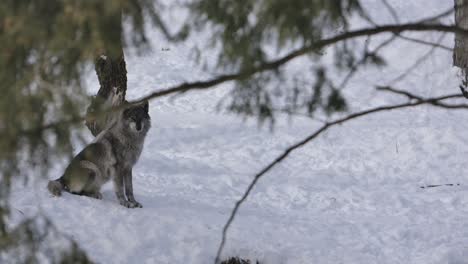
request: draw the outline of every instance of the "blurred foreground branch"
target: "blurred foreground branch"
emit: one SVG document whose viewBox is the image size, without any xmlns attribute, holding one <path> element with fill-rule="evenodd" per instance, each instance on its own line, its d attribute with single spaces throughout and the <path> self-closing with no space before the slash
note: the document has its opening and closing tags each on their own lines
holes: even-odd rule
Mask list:
<svg viewBox="0 0 468 264">
<path fill-rule="evenodd" d="M 135 101 L 129 102 L 131 104 L 135 104 L 161 97 L 178 93 L 184 93 L 193 90 L 203 90 L 212 88 L 217 85 L 227 82 L 232 81 L 244 80 L 258 73 L 277 70 L 284 65 L 294 59 L 311 53 L 318 50 L 345 40 L 384 33 L 399 33 L 407 31 L 427 31 L 450 32 L 468 35 L 468 31 L 452 25 L 415 23 L 409 23 L 407 24 L 402 24 L 386 25 L 346 32 L 335 36 L 317 41 L 307 46 L 295 50 L 281 58 L 268 62 L 266 62 L 259 66 L 254 68 L 236 73 L 220 75 L 211 79 L 203 81 L 188 82 L 154 92 Z M 73 124 L 85 121 L 86 117 L 75 117 L 68 120 L 61 120 L 44 125 L 40 127 L 30 129 L 25 131 L 20 132 L 24 134 L 32 133 L 44 130 L 52 129 L 65 124 Z M 107 113 L 107 111 L 104 113 L 95 113 L 94 118 Z M 118 108 L 114 111 L 122 109 Z"/>
</svg>

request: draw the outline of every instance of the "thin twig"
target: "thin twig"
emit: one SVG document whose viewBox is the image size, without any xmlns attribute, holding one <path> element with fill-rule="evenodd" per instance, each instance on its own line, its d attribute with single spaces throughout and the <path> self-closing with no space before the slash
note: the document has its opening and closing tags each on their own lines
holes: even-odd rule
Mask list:
<svg viewBox="0 0 468 264">
<path fill-rule="evenodd" d="M 383 3 L 393 18 L 395 23 L 400 23 L 400 21 L 396 11 L 393 7 L 393 6 L 389 4 L 387 0 L 382 0 Z"/>
<path fill-rule="evenodd" d="M 419 23 L 425 23 L 434 22 L 438 22 L 438 20 L 442 18 L 450 15 L 453 14 L 453 13 L 456 8 L 460 8 L 465 6 L 467 4 L 462 4 L 464 5 L 455 6 L 455 8 L 450 8 L 443 12 L 432 17 L 422 19 L 416 22 Z"/>
<path fill-rule="evenodd" d="M 347 85 L 349 81 L 350 81 L 357 71 L 359 67 L 366 63 L 370 55 L 372 55 L 377 54 L 380 50 L 388 45 L 394 41 L 396 37 L 397 36 L 393 35 L 392 36 L 382 43 L 372 51 L 365 51 L 365 53 L 363 57 L 357 62 L 352 66 L 348 73 L 343 79 L 338 87 L 338 90 L 343 90 Z"/>
<path fill-rule="evenodd" d="M 274 167 L 281 162 L 295 150 L 302 147 L 319 136 L 321 134 L 334 126 L 339 125 L 348 121 L 372 114 L 385 111 L 413 107 L 425 104 L 430 104 L 445 108 L 445 107 L 435 103 L 444 100 L 456 98 L 463 98 L 463 96 L 459 94 L 453 94 L 432 98 L 422 99 L 415 102 L 410 102 L 401 104 L 377 107 L 351 114 L 347 116 L 325 124 L 315 131 L 315 132 L 286 149 L 283 153 L 276 158 L 256 174 L 244 193 L 239 200 L 237 200 L 233 209 L 228 219 L 223 228 L 221 241 L 215 259 L 215 264 L 218 264 L 227 238 L 227 233 L 229 228 L 234 220 L 237 213 L 240 207 L 245 201 L 254 187 L 260 179 L 263 176 Z M 452 108 L 461 109 L 468 109 L 468 105 L 458 105 Z"/>
<path fill-rule="evenodd" d="M 389 85 L 393 85 L 398 82 L 399 82 L 405 78 L 415 69 L 419 66 L 434 53 L 437 48 L 437 46 L 432 46 L 425 54 L 418 59 L 401 74 L 392 80 Z M 442 34 L 439 38 L 437 42 L 440 43 L 443 39 L 445 36 L 445 34 Z"/>
<path fill-rule="evenodd" d="M 455 8 L 450 8 L 442 12 L 431 17 L 429 17 L 423 18 L 414 22 L 414 23 L 423 24 L 432 22 L 436 22 L 440 19 L 447 16 L 452 14 L 453 13 L 455 9 L 464 7 L 467 4 L 465 4 L 461 5 L 455 6 Z M 374 21 L 373 21 L 367 13 L 368 12 L 363 12 L 365 13 L 361 13 L 361 16 L 368 22 L 372 25 L 376 27 L 380 26 Z M 398 18 L 397 15 L 396 18 Z"/>
<path fill-rule="evenodd" d="M 413 94 L 407 91 L 395 89 L 387 86 L 382 86 L 380 87 L 376 87 L 376 89 L 380 91 L 384 91 L 393 93 L 405 96 L 409 98 L 407 99 L 420 101 L 425 99 L 419 96 Z M 468 107 L 468 104 L 447 104 L 439 101 L 442 101 L 440 100 L 437 100 L 433 101 L 429 101 L 428 104 L 444 108 L 451 109 L 463 108 Z M 460 98 L 464 98 L 464 96 L 460 94 Z"/>
<path fill-rule="evenodd" d="M 401 35 L 402 34 L 395 34 L 401 39 L 420 44 L 436 47 L 450 52 L 453 52 L 453 48 L 443 45 L 439 43 L 435 43 L 423 40 L 410 37 Z"/>
<path fill-rule="evenodd" d="M 395 89 L 388 86 L 379 86 L 375 88 L 379 91 L 384 91 L 393 93 L 401 95 L 408 97 L 408 99 L 411 99 L 422 100 L 422 98 L 411 93 L 407 91 L 403 90 Z"/>
</svg>

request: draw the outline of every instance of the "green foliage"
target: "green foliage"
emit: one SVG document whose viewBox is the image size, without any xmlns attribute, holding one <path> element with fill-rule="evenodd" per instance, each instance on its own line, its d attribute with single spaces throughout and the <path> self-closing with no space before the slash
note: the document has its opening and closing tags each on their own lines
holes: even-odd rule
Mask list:
<svg viewBox="0 0 468 264">
<path fill-rule="evenodd" d="M 20 238 L 18 233 L 8 231 L 5 226 L 9 210 L 8 199 L 12 177 L 17 176 L 27 179 L 28 172 L 35 169 L 46 175 L 51 160 L 72 154 L 73 128 L 78 126 L 75 121 L 82 115 L 89 100 L 82 86 L 82 75 L 90 70 L 96 56 L 104 53 L 111 56 L 122 53 L 122 47 L 131 45 L 140 49 L 144 49 L 147 40 L 145 32 L 146 17 L 151 17 L 153 22 L 159 15 L 150 0 L 3 0 L 0 3 L 0 82 L 1 86 L 0 109 L 0 186 L 0 222 L 1 240 L 13 242 Z M 123 21 L 129 25 L 128 35 L 123 36 Z M 25 237 L 25 242 L 35 237 Z M 155 26 L 162 28 L 164 24 L 160 23 Z"/>
<path fill-rule="evenodd" d="M 255 67 L 265 61 L 267 50 L 272 48 L 278 50 L 289 47 L 292 43 L 304 46 L 322 38 L 325 32 L 341 27 L 347 27 L 348 19 L 352 12 L 360 9 L 359 1 L 355 0 L 299 0 L 295 1 L 261 0 L 256 1 L 248 0 L 238 1 L 222 0 L 218 1 L 202 0 L 196 0 L 192 5 L 196 24 L 199 28 L 206 25 L 211 26 L 213 45 L 221 42 L 222 50 L 219 60 L 219 65 L 245 69 Z"/>
<path fill-rule="evenodd" d="M 122 47 L 130 45 L 143 49 L 146 45 L 145 18 L 150 16 L 154 22 L 159 16 L 152 0 L 80 0 L 76 1 L 54 0 L 5 0 L 0 3 L 0 68 L 0 79 L 2 95 L 0 101 L 0 168 L 5 176 L 2 181 L 9 182 L 9 175 L 22 173 L 17 161 L 22 160 L 29 164 L 36 164 L 40 168 L 47 169 L 49 160 L 72 152 L 70 141 L 73 122 L 83 114 L 83 109 L 90 102 L 82 87 L 82 77 L 84 72 L 89 71 L 96 57 L 104 53 L 111 56 L 122 53 Z M 123 21 L 132 26 L 127 36 L 123 36 Z M 7 189 L 0 191 L 0 196 L 7 196 Z M 160 20 L 158 27 L 166 29 Z"/>
<path fill-rule="evenodd" d="M 7 175 L 20 172 L 17 160 L 27 158 L 29 162 L 47 169 L 49 159 L 71 153 L 72 121 L 78 118 L 89 101 L 82 88 L 81 77 L 100 54 L 104 53 L 117 58 L 122 52 L 122 48 L 131 45 L 142 49 L 146 47 L 145 23 L 147 19 L 162 31 L 169 40 L 181 41 L 192 31 L 209 30 L 213 45 L 221 48 L 217 66 L 243 71 L 257 67 L 266 61 L 277 58 L 276 52 L 288 52 L 293 47 L 305 47 L 329 34 L 347 28 L 349 18 L 362 11 L 358 0 L 344 0 L 282 1 L 276 0 L 244 1 L 227 1 L 195 0 L 189 4 L 189 20 L 179 33 L 171 35 L 161 18 L 161 5 L 151 0 L 4 0 L 0 5 L 0 40 L 2 47 L 0 54 L 0 78 L 3 94 L 0 100 L 0 164 L 2 171 L 8 171 Z M 313 84 L 298 85 L 294 77 L 286 76 L 282 68 L 272 72 L 260 74 L 237 81 L 228 108 L 238 114 L 259 117 L 260 121 L 273 120 L 277 109 L 282 109 L 291 112 L 303 109 L 309 114 L 321 109 L 330 112 L 343 110 L 346 103 L 334 90 L 333 82 L 328 79 L 324 69 L 315 71 L 305 70 Z M 343 69 L 349 69 L 356 60 L 352 47 L 346 41 L 334 48 L 336 67 Z M 317 51 L 309 57 L 312 64 L 319 64 L 323 51 Z M 369 63 L 379 65 L 384 62 L 375 54 L 368 57 Z M 123 36 L 123 22 L 131 26 L 127 36 Z M 329 104 L 323 101 L 330 95 Z"/>
<path fill-rule="evenodd" d="M 48 263 L 67 263 L 88 264 L 92 263 L 83 251 L 79 248 L 75 242 L 70 241 L 61 235 L 49 221 L 41 215 L 34 218 L 27 219 L 9 230 L 8 234 L 4 233 L 0 234 L 0 263 L 12 263 L 12 259 L 16 263 L 41 263 L 45 261 Z M 53 248 L 58 244 L 62 245 L 58 248 Z"/>
<path fill-rule="evenodd" d="M 246 0 L 242 1 L 223 0 L 219 1 L 203 0 L 197 0 L 190 6 L 194 19 L 194 30 L 200 30 L 204 29 L 210 32 L 212 46 L 221 48 L 216 67 L 221 67 L 234 71 L 247 71 L 258 67 L 266 62 L 279 58 L 278 54 L 284 54 L 291 51 L 292 47 L 307 47 L 327 35 L 334 34 L 347 29 L 349 19 L 355 15 L 362 15 L 363 11 L 358 0 L 318 0 L 308 1 L 304 0 L 294 1 L 265 0 L 253 1 Z M 316 110 L 323 110 L 329 114 L 336 111 L 342 111 L 346 109 L 346 102 L 325 74 L 325 69 L 315 70 L 313 75 L 308 70 L 304 70 L 307 82 L 315 82 L 311 85 L 304 82 L 300 87 L 297 80 L 286 75 L 282 68 L 271 72 L 258 74 L 247 80 L 237 80 L 228 105 L 228 109 L 238 114 L 257 117 L 261 123 L 267 120 L 274 121 L 275 112 L 279 110 L 290 113 L 297 112 L 304 112 L 312 116 Z M 354 42 L 342 42 L 335 46 L 333 51 L 335 65 L 337 69 L 344 71 L 350 70 L 357 61 Z M 323 51 L 317 50 L 309 56 L 311 65 L 319 65 Z M 380 65 L 384 62 L 375 54 L 368 57 L 368 63 Z"/>
<path fill-rule="evenodd" d="M 338 90 L 334 89 L 329 96 L 325 107 L 326 114 L 330 114 L 334 112 L 338 112 L 347 110 L 347 104 L 345 100 L 341 94 Z"/>
<path fill-rule="evenodd" d="M 367 53 L 366 56 L 367 60 L 366 62 L 371 65 L 378 66 L 376 67 L 381 67 L 386 66 L 386 62 L 385 59 L 377 54 L 373 53 Z"/>
<path fill-rule="evenodd" d="M 0 53 L 0 79 L 3 95 L 0 99 L 0 119 L 2 136 L 0 140 L 0 161 L 11 163 L 18 159 L 17 154 L 22 150 L 26 157 L 34 157 L 36 164 L 46 164 L 42 157 L 49 157 L 49 153 L 59 154 L 70 151 L 70 129 L 68 125 L 54 127 L 49 132 L 39 129 L 44 125 L 55 120 L 73 120 L 79 116 L 88 100 L 81 86 L 81 77 L 87 66 L 92 63 L 96 55 L 105 52 L 109 54 L 121 53 L 122 46 L 127 43 L 122 41 L 122 17 L 130 21 L 133 28 L 131 36 L 131 44 L 140 47 L 144 45 L 146 40 L 144 29 L 144 11 L 146 6 L 152 6 L 152 1 L 123 1 L 83 1 L 45 0 L 4 0 L 0 5 L 0 42 L 2 46 Z M 2 164 L 2 170 L 16 167 L 11 164 Z M 54 138 L 51 143 L 49 138 Z"/>
<path fill-rule="evenodd" d="M 258 117 L 260 122 L 262 122 L 268 119 L 272 119 L 274 114 L 271 108 L 272 98 L 270 93 L 262 86 L 268 81 L 269 75 L 259 75 L 252 78 L 238 81 L 236 88 L 232 91 L 230 101 L 228 108 L 231 111 L 237 114 L 241 114 L 247 116 L 254 116 Z"/>
</svg>

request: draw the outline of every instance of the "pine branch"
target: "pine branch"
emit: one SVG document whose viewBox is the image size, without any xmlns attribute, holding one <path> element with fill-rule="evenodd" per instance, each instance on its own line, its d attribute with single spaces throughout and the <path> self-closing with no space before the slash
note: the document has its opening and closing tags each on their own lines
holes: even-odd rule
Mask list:
<svg viewBox="0 0 468 264">
<path fill-rule="evenodd" d="M 323 39 L 309 45 L 296 50 L 281 58 L 273 61 L 267 62 L 255 68 L 239 72 L 240 73 L 221 75 L 212 79 L 204 81 L 191 82 L 183 83 L 174 87 L 154 92 L 130 103 L 139 103 L 159 97 L 176 93 L 184 93 L 190 90 L 202 90 L 207 89 L 225 82 L 245 79 L 257 73 L 268 71 L 276 70 L 285 64 L 292 60 L 341 41 L 366 36 L 370 36 L 385 33 L 399 33 L 407 31 L 411 31 L 422 32 L 427 31 L 450 32 L 468 35 L 468 30 L 463 29 L 453 25 L 413 23 L 409 23 L 407 24 L 400 24 L 386 25 L 346 32 L 330 38 Z"/>
<path fill-rule="evenodd" d="M 375 49 L 371 51 L 367 51 L 367 48 L 364 52 L 364 56 L 357 62 L 351 67 L 348 73 L 343 79 L 339 85 L 337 90 L 343 90 L 349 82 L 357 72 L 359 68 L 360 67 L 365 64 L 370 56 L 375 55 L 382 49 L 384 48 L 393 42 L 397 37 L 397 35 L 392 35 L 391 37 L 384 41 L 375 48 Z"/>
<path fill-rule="evenodd" d="M 160 97 L 178 93 L 184 93 L 191 90 L 203 90 L 208 89 L 220 84 L 231 81 L 246 79 L 257 73 L 268 71 L 276 70 L 290 61 L 296 58 L 306 55 L 330 45 L 346 40 L 366 36 L 370 36 L 385 33 L 399 33 L 407 31 L 416 31 L 423 32 L 427 31 L 450 32 L 468 35 L 468 30 L 463 29 L 453 25 L 415 23 L 399 24 L 381 26 L 346 32 L 333 37 L 320 40 L 309 45 L 296 50 L 281 58 L 263 64 L 255 68 L 249 70 L 241 71 L 237 73 L 220 75 L 209 80 L 183 83 L 172 87 L 154 92 L 135 101 L 129 102 L 131 104 L 137 104 Z M 30 129 L 24 131 L 20 131 L 20 134 L 28 134 L 40 131 L 51 129 L 67 124 L 74 124 L 85 121 L 88 117 L 85 116 L 81 117 L 76 117 L 66 120 L 61 120 L 38 127 Z M 108 110 L 104 113 L 95 113 L 93 117 L 103 116 L 105 114 L 110 112 Z M 122 109 L 118 108 L 115 111 Z"/>
</svg>

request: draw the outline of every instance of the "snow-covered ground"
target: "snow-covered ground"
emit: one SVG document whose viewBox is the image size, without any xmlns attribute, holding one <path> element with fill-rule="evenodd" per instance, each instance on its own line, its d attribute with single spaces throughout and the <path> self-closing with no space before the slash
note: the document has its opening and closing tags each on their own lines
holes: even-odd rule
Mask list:
<svg viewBox="0 0 468 264">
<path fill-rule="evenodd" d="M 332 129 L 291 155 L 262 179 L 240 211 L 229 233 L 224 255 L 257 259 L 265 263 L 468 263 L 468 165 L 468 111 L 449 111 L 428 107 L 420 107 L 380 114 L 353 121 Z M 216 112 L 215 106 L 231 86 L 227 83 L 210 91 L 189 93 L 172 99 L 165 98 L 152 101 L 150 107 L 153 128 L 147 137 L 144 153 L 134 170 L 134 187 L 136 198 L 144 205 L 143 209 L 127 209 L 118 204 L 110 184 L 103 189 L 103 201 L 66 194 L 59 198 L 52 197 L 45 189 L 46 179 L 37 180 L 32 186 L 16 187 L 12 194 L 12 207 L 29 216 L 39 211 L 49 216 L 58 229 L 77 241 L 93 260 L 102 263 L 212 263 L 221 237 L 221 230 L 233 206 L 257 171 L 270 162 L 288 146 L 314 131 L 322 123 L 305 118 L 280 117 L 273 131 L 267 126 L 261 127 L 254 121 Z M 171 86 L 187 80 L 196 80 L 210 76 L 190 60 L 190 43 L 178 45 L 167 44 L 157 32 L 150 32 L 154 51 L 142 57 L 127 55 L 129 97 L 134 98 L 154 90 Z M 385 84 L 403 72 L 431 48 L 404 41 L 399 41 L 383 50 L 390 66 L 383 69 L 367 69 L 356 76 L 344 91 L 350 99 L 352 111 L 382 104 L 400 102 L 406 98 L 374 92 L 372 86 Z M 457 71 L 451 67 L 451 53 L 439 49 L 431 58 L 415 69 L 409 77 L 394 86 L 427 96 L 458 92 Z M 404 19 L 423 17 L 449 9 L 454 2 L 437 0 L 391 1 Z M 391 22 L 391 17 L 378 1 L 368 0 L 376 20 Z M 291 73 L 300 74 L 304 62 L 300 59 L 287 66 Z M 460 182 L 461 186 L 420 189 L 422 185 Z M 47 179 L 58 178 L 64 167 L 60 164 Z M 94 93 L 97 86 L 94 73 L 90 73 L 90 86 Z M 448 35 L 444 40 L 445 45 L 453 46 L 453 37 Z M 429 35 L 425 38 L 436 41 L 439 36 Z M 192 41 L 203 42 L 201 35 Z M 76 153 L 83 146 L 76 145 Z"/>
</svg>

